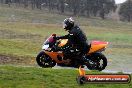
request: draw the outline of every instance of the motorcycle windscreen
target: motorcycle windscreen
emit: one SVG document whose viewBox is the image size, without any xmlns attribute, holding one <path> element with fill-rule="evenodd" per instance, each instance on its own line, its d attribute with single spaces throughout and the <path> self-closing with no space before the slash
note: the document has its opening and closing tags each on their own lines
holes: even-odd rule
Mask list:
<svg viewBox="0 0 132 88">
<path fill-rule="evenodd" d="M 43 47 L 44 45 L 49 45 L 49 47 L 52 47 L 54 44 L 56 42 L 52 35 L 50 37 L 46 39 L 46 41 L 44 42 Z M 48 47 L 48 46 L 47 47 Z"/>
<path fill-rule="evenodd" d="M 49 46 L 49 44 L 45 45 L 43 45 L 42 48 L 44 50 L 48 50 Z"/>
</svg>

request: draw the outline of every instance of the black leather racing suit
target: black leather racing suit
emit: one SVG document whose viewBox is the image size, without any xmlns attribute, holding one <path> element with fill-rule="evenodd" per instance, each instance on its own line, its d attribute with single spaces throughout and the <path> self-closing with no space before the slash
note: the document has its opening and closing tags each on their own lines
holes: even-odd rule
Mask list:
<svg viewBox="0 0 132 88">
<path fill-rule="evenodd" d="M 88 42 L 86 36 L 82 30 L 76 25 L 77 26 L 72 27 L 71 30 L 67 31 L 70 33 L 64 36 L 57 37 L 57 39 L 68 39 L 69 41 L 68 40 L 69 45 L 70 45 L 74 46 L 72 47 L 77 49 L 82 52 L 81 53 L 80 56 L 81 54 L 81 56 L 87 53 L 89 48 Z"/>
</svg>

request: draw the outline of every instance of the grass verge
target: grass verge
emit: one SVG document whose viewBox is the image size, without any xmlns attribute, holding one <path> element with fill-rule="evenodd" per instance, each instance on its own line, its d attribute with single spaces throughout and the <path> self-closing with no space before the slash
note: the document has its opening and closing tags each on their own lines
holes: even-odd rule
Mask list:
<svg viewBox="0 0 132 88">
<path fill-rule="evenodd" d="M 76 78 L 78 74 L 78 70 L 72 69 L 53 69 L 49 68 L 45 69 L 33 67 L 23 67 L 5 66 L 0 66 L 0 88 L 32 88 L 64 88 L 132 88 L 132 82 L 128 84 L 86 84 L 81 86 L 76 83 Z M 95 71 L 88 71 L 87 74 L 102 74 L 102 73 Z"/>
</svg>

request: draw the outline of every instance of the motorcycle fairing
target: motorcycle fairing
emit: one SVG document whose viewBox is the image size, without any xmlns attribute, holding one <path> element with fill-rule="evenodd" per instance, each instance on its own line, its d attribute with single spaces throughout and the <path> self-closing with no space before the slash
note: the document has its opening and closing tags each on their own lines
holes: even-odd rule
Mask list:
<svg viewBox="0 0 132 88">
<path fill-rule="evenodd" d="M 93 41 L 92 40 L 90 49 L 88 53 L 88 54 L 96 52 L 101 49 L 107 48 L 106 47 L 108 44 L 108 42 L 97 41 Z"/>
<path fill-rule="evenodd" d="M 61 47 L 67 44 L 68 40 L 69 39 L 61 39 L 60 42 L 61 43 L 57 46 Z"/>
<path fill-rule="evenodd" d="M 45 53 L 58 63 L 64 63 L 66 61 L 64 60 L 58 60 L 58 57 L 57 56 L 63 57 L 63 53 L 59 51 L 60 52 L 54 52 L 44 51 Z"/>
</svg>

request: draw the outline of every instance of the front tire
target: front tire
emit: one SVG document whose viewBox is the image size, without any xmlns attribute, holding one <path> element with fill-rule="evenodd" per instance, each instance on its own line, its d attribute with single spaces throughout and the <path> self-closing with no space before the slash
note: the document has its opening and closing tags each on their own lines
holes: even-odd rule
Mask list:
<svg viewBox="0 0 132 88">
<path fill-rule="evenodd" d="M 44 51 L 42 51 L 37 55 L 36 60 L 37 64 L 41 67 L 45 68 L 50 67 L 54 67 L 56 64 L 56 62 L 52 60 L 49 56 L 44 53 Z"/>
</svg>

